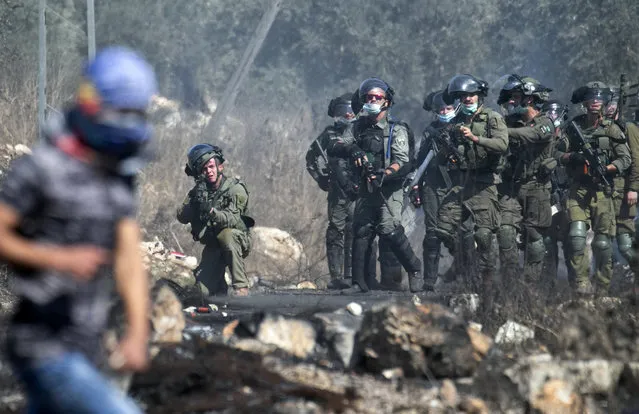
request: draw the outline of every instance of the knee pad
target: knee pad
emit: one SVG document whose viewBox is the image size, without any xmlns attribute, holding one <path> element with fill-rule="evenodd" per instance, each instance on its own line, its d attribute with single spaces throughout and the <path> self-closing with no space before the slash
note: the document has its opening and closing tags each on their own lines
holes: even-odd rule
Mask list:
<svg viewBox="0 0 639 414">
<path fill-rule="evenodd" d="M 508 225 L 502 225 L 498 230 L 497 234 L 497 238 L 500 250 L 504 251 L 508 251 L 514 249 L 517 243 L 517 235 L 516 228 L 512 226 Z"/>
<path fill-rule="evenodd" d="M 542 261 L 545 255 L 546 251 L 546 246 L 543 239 L 541 238 L 535 240 L 529 240 L 526 246 L 526 257 L 528 262 L 533 263 L 537 263 Z"/>
<path fill-rule="evenodd" d="M 477 245 L 478 250 L 482 251 L 486 251 L 490 250 L 492 244 L 493 234 L 491 230 L 487 228 L 480 228 L 475 231 L 474 235 L 475 241 Z"/>
<path fill-rule="evenodd" d="M 549 236 L 545 236 L 543 239 L 543 242 L 546 247 L 546 249 L 549 249 L 556 245 L 556 241 L 553 237 Z"/>
<path fill-rule="evenodd" d="M 568 232 L 570 250 L 574 256 L 578 256 L 583 255 L 585 251 L 586 246 L 587 226 L 585 222 L 581 221 L 575 221 L 570 223 L 569 234 Z"/>
<path fill-rule="evenodd" d="M 608 261 L 612 256 L 612 245 L 609 236 L 604 234 L 595 234 L 592 243 L 592 248 L 595 259 L 598 263 L 604 263 Z"/>
<path fill-rule="evenodd" d="M 621 233 L 616 236 L 616 238 L 620 254 L 629 262 L 634 259 L 636 255 L 633 246 L 633 242 L 632 235 L 628 233 Z"/>
</svg>

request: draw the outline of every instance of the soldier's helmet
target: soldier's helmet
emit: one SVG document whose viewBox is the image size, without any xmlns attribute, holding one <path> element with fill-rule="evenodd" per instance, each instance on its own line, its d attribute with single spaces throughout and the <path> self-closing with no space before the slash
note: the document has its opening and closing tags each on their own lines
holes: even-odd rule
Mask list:
<svg viewBox="0 0 639 414">
<path fill-rule="evenodd" d="M 609 103 L 613 96 L 611 88 L 604 83 L 599 81 L 593 81 L 587 83 L 587 84 L 576 89 L 573 93 L 571 99 L 571 103 L 575 104 L 587 102 L 593 100 L 601 101 L 605 106 Z"/>
<path fill-rule="evenodd" d="M 456 99 L 459 99 L 462 94 L 477 94 L 484 98 L 487 95 L 489 87 L 487 82 L 468 74 L 455 75 L 449 82 L 443 94 L 444 101 L 448 104 L 453 104 Z"/>
<path fill-rule="evenodd" d="M 546 114 L 553 122 L 556 127 L 560 127 L 568 118 L 568 106 L 563 104 L 556 100 L 548 100 L 543 104 L 542 108 L 542 112 Z"/>
<path fill-rule="evenodd" d="M 373 77 L 365 80 L 361 83 L 358 89 L 358 96 L 359 102 L 363 104 L 366 100 L 367 93 L 374 89 L 380 89 L 384 91 L 386 96 L 386 100 L 390 103 L 389 104 L 393 102 L 394 95 L 394 91 L 392 87 L 382 79 Z"/>
<path fill-rule="evenodd" d="M 206 163 L 212 158 L 216 158 L 219 163 L 224 163 L 225 159 L 221 148 L 215 145 L 214 145 L 204 143 L 195 145 L 188 150 L 187 155 L 187 175 L 195 175 L 199 174 Z"/>
<path fill-rule="evenodd" d="M 333 117 L 343 117 L 349 113 L 353 113 L 353 109 L 351 103 L 352 98 L 352 94 L 348 93 L 342 95 L 331 100 L 328 107 L 328 116 Z"/>
<path fill-rule="evenodd" d="M 525 96 L 533 96 L 536 104 L 540 105 L 549 99 L 549 95 L 552 89 L 543 85 L 536 79 L 526 76 L 521 76 L 514 74 L 506 75 L 504 83 L 500 90 L 497 102 L 498 105 L 502 105 L 508 102 L 513 91 L 519 91 Z"/>
<path fill-rule="evenodd" d="M 612 94 L 610 99 L 606 106 L 605 111 L 605 116 L 610 119 L 615 119 L 618 113 L 620 96 L 620 91 L 618 87 L 612 87 L 611 90 Z"/>
<path fill-rule="evenodd" d="M 426 96 L 423 105 L 423 109 L 427 111 L 436 113 L 443 107 L 449 105 L 444 101 L 443 96 L 444 90 L 439 90 L 430 93 Z"/>
<path fill-rule="evenodd" d="M 89 147 L 113 159 L 122 160 L 129 159 L 147 147 L 152 135 L 152 128 L 147 116 L 147 111 L 153 96 L 158 91 L 154 72 L 150 65 L 137 53 L 124 47 L 109 47 L 100 51 L 86 66 L 83 73 L 84 79 L 77 91 L 75 105 L 77 116 L 74 120 L 74 127 L 80 131 L 80 137 Z"/>
</svg>

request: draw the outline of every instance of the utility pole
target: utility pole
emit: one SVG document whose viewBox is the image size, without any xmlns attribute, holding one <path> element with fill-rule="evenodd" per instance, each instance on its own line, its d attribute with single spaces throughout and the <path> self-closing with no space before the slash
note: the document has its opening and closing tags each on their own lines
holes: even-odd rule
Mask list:
<svg viewBox="0 0 639 414">
<path fill-rule="evenodd" d="M 46 104 L 47 61 L 46 26 L 45 14 L 46 6 L 46 0 L 39 0 L 39 60 L 38 83 L 38 133 L 40 140 L 44 140 L 43 132 L 45 120 Z"/>
<path fill-rule="evenodd" d="M 87 0 L 87 27 L 88 49 L 88 54 L 89 60 L 93 60 L 95 56 L 96 51 L 95 26 L 95 17 L 94 0 Z"/>
<path fill-rule="evenodd" d="M 270 6 L 262 17 L 253 37 L 247 46 L 241 59 L 239 66 L 232 76 L 221 98 L 221 100 L 213 116 L 204 129 L 205 135 L 211 139 L 217 139 L 225 123 L 227 117 L 234 105 L 235 100 L 244 80 L 250 69 L 256 56 L 260 49 L 281 7 L 282 0 L 272 0 Z"/>
</svg>

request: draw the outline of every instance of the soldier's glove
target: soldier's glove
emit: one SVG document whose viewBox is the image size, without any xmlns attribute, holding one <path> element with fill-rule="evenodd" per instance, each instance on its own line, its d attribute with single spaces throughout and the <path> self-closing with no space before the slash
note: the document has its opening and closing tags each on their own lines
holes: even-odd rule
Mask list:
<svg viewBox="0 0 639 414">
<path fill-rule="evenodd" d="M 417 184 L 410 189 L 408 196 L 409 200 L 416 208 L 421 206 L 422 205 L 422 201 L 420 196 L 419 187 Z"/>
<path fill-rule="evenodd" d="M 386 174 L 385 174 L 384 170 L 380 170 L 370 175 L 369 174 L 368 179 L 371 184 L 373 188 L 381 188 L 383 184 L 384 180 Z"/>
<path fill-rule="evenodd" d="M 569 163 L 573 165 L 580 166 L 586 164 L 587 160 L 585 156 L 581 153 L 577 152 L 571 152 L 569 158 Z"/>
<path fill-rule="evenodd" d="M 352 145 L 351 149 L 350 150 L 350 156 L 353 161 L 356 162 L 359 160 L 361 164 L 362 163 L 364 162 L 364 158 L 366 155 L 364 151 L 359 147 L 356 145 Z"/>
</svg>

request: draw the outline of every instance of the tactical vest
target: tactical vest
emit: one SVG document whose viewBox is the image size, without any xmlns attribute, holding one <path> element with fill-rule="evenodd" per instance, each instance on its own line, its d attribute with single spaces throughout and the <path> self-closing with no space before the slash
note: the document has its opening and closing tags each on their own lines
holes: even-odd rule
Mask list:
<svg viewBox="0 0 639 414">
<path fill-rule="evenodd" d="M 595 128 L 582 128 L 582 132 L 584 136 L 593 149 L 596 151 L 604 165 L 608 165 L 616 158 L 613 149 L 613 142 L 615 139 L 614 135 L 611 130 L 614 123 L 608 120 L 602 120 L 599 126 Z M 580 123 L 578 124 L 582 125 L 584 124 Z"/>
<path fill-rule="evenodd" d="M 522 145 L 514 147 L 509 144 L 509 162 L 512 168 L 512 177 L 516 180 L 525 182 L 534 179 L 541 181 L 545 181 L 549 180 L 552 172 L 558 164 L 554 157 L 555 141 L 554 136 L 550 141 L 538 144 L 532 143 L 526 143 Z M 546 115 L 539 115 L 530 122 L 526 124 L 518 124 L 519 127 L 533 127 L 540 121 L 539 117 L 546 117 Z M 551 134 L 552 130 L 547 133 Z"/>
<path fill-rule="evenodd" d="M 359 147 L 365 152 L 368 160 L 376 171 L 386 167 L 385 162 L 385 147 L 387 146 L 390 129 L 387 125 L 383 130 L 373 125 L 368 126 L 359 121 L 358 120 L 354 126 L 354 134 Z"/>
<path fill-rule="evenodd" d="M 248 209 L 250 194 L 245 184 L 235 176 L 233 178 L 227 178 L 222 187 L 218 191 L 209 191 L 207 201 L 217 209 L 222 210 L 227 209 L 232 202 L 232 197 L 229 191 L 236 185 L 241 185 L 247 193 L 247 202 L 244 210 L 240 212 L 242 220 L 235 228 L 239 230 L 247 231 L 256 223 L 248 214 Z M 210 227 L 208 223 L 200 217 L 198 213 L 200 208 L 198 200 L 190 199 L 194 213 L 191 222 L 191 234 L 195 240 L 205 244 L 212 242 L 217 236 L 218 229 Z"/>
<path fill-rule="evenodd" d="M 400 174 L 405 175 L 412 171 L 415 158 L 415 138 L 413 132 L 406 122 L 393 118 L 387 117 L 387 124 L 382 130 L 373 125 L 368 125 L 361 121 L 357 121 L 353 127 L 353 133 L 359 146 L 367 155 L 368 160 L 372 163 L 375 169 L 387 168 L 390 163 L 393 132 L 397 125 L 401 125 L 406 129 L 409 151 L 408 156 L 409 162 L 400 170 Z"/>
<path fill-rule="evenodd" d="M 458 143 L 460 151 L 464 156 L 464 161 L 463 163 L 465 168 L 479 172 L 494 173 L 499 173 L 503 170 L 505 163 L 505 158 L 502 154 L 498 154 L 488 151 L 483 146 L 477 145 L 463 137 L 458 137 Z M 474 136 L 482 136 L 491 138 L 492 134 L 489 120 L 491 116 L 496 116 L 491 109 L 483 108 L 482 111 L 474 116 L 470 124 L 465 124 L 459 125 L 469 127 Z"/>
<path fill-rule="evenodd" d="M 615 143 L 625 142 L 625 136 L 617 134 L 615 134 L 615 123 L 609 120 L 602 120 L 597 127 L 584 127 L 586 115 L 580 115 L 574 119 L 577 124 L 580 128 L 585 139 L 590 145 L 599 158 L 600 162 L 604 165 L 608 165 L 617 158 L 613 148 Z M 586 175 L 582 167 L 574 167 L 570 170 L 579 177 L 582 183 L 592 183 L 590 176 Z M 580 145 L 574 141 L 574 137 L 571 137 L 571 148 L 579 149 Z M 615 181 L 618 173 L 611 178 Z"/>
</svg>

